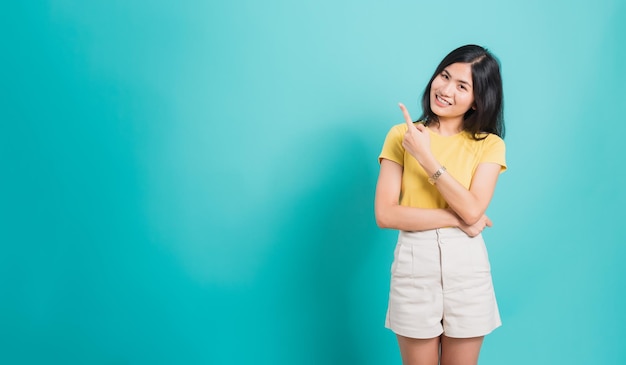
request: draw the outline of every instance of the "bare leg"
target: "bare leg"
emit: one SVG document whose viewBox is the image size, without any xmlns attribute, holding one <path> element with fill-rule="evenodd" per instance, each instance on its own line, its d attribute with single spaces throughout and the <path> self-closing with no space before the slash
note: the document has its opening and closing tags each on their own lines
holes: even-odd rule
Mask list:
<svg viewBox="0 0 626 365">
<path fill-rule="evenodd" d="M 441 338 L 441 365 L 477 365 L 480 349 L 483 342 L 484 336 L 469 338 L 453 338 L 442 335 Z"/>
<path fill-rule="evenodd" d="M 398 342 L 400 349 L 403 365 L 437 365 L 439 362 L 439 350 L 440 338 L 438 337 L 430 339 L 415 339 L 397 335 Z"/>
</svg>

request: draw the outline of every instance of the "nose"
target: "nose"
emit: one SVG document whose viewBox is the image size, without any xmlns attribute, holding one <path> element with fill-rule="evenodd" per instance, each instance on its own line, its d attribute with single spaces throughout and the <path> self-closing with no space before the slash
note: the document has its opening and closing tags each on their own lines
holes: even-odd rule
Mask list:
<svg viewBox="0 0 626 365">
<path fill-rule="evenodd" d="M 447 82 L 440 88 L 440 92 L 441 92 L 443 96 L 451 96 L 453 91 L 454 91 L 454 86 L 452 82 Z"/>
</svg>

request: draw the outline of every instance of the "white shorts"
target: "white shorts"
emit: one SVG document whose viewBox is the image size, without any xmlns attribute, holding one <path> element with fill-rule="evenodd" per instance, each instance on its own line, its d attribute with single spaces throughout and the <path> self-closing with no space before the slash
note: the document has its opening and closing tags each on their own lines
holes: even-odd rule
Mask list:
<svg viewBox="0 0 626 365">
<path fill-rule="evenodd" d="M 391 271 L 391 280 L 389 300 L 385 326 L 397 334 L 407 337 L 427 339 L 444 334 L 449 337 L 461 338 L 476 337 L 486 335 L 502 324 L 500 318 L 493 287 L 487 251 L 481 235 L 471 238 L 458 228 L 444 228 L 434 230 L 415 232 L 400 231 Z"/>
</svg>

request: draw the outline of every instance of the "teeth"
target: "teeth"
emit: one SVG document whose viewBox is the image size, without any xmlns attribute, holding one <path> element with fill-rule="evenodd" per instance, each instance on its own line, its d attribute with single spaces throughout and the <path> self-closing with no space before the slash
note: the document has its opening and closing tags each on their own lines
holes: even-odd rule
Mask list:
<svg viewBox="0 0 626 365">
<path fill-rule="evenodd" d="M 442 99 L 438 94 L 436 97 L 436 98 L 443 103 L 448 104 L 446 105 L 451 105 L 451 103 L 447 102 L 448 101 Z"/>
</svg>

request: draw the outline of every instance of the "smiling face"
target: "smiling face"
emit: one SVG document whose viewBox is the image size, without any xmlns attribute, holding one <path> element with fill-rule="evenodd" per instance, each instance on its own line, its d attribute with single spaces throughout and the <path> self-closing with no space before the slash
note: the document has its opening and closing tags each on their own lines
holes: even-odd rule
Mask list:
<svg viewBox="0 0 626 365">
<path fill-rule="evenodd" d="M 453 121 L 458 123 L 462 123 L 465 113 L 474 106 L 474 93 L 472 81 L 472 69 L 470 63 L 454 63 L 444 68 L 442 72 L 435 76 L 431 84 L 430 97 L 430 105 L 432 112 L 439 117 L 439 122 Z"/>
</svg>

